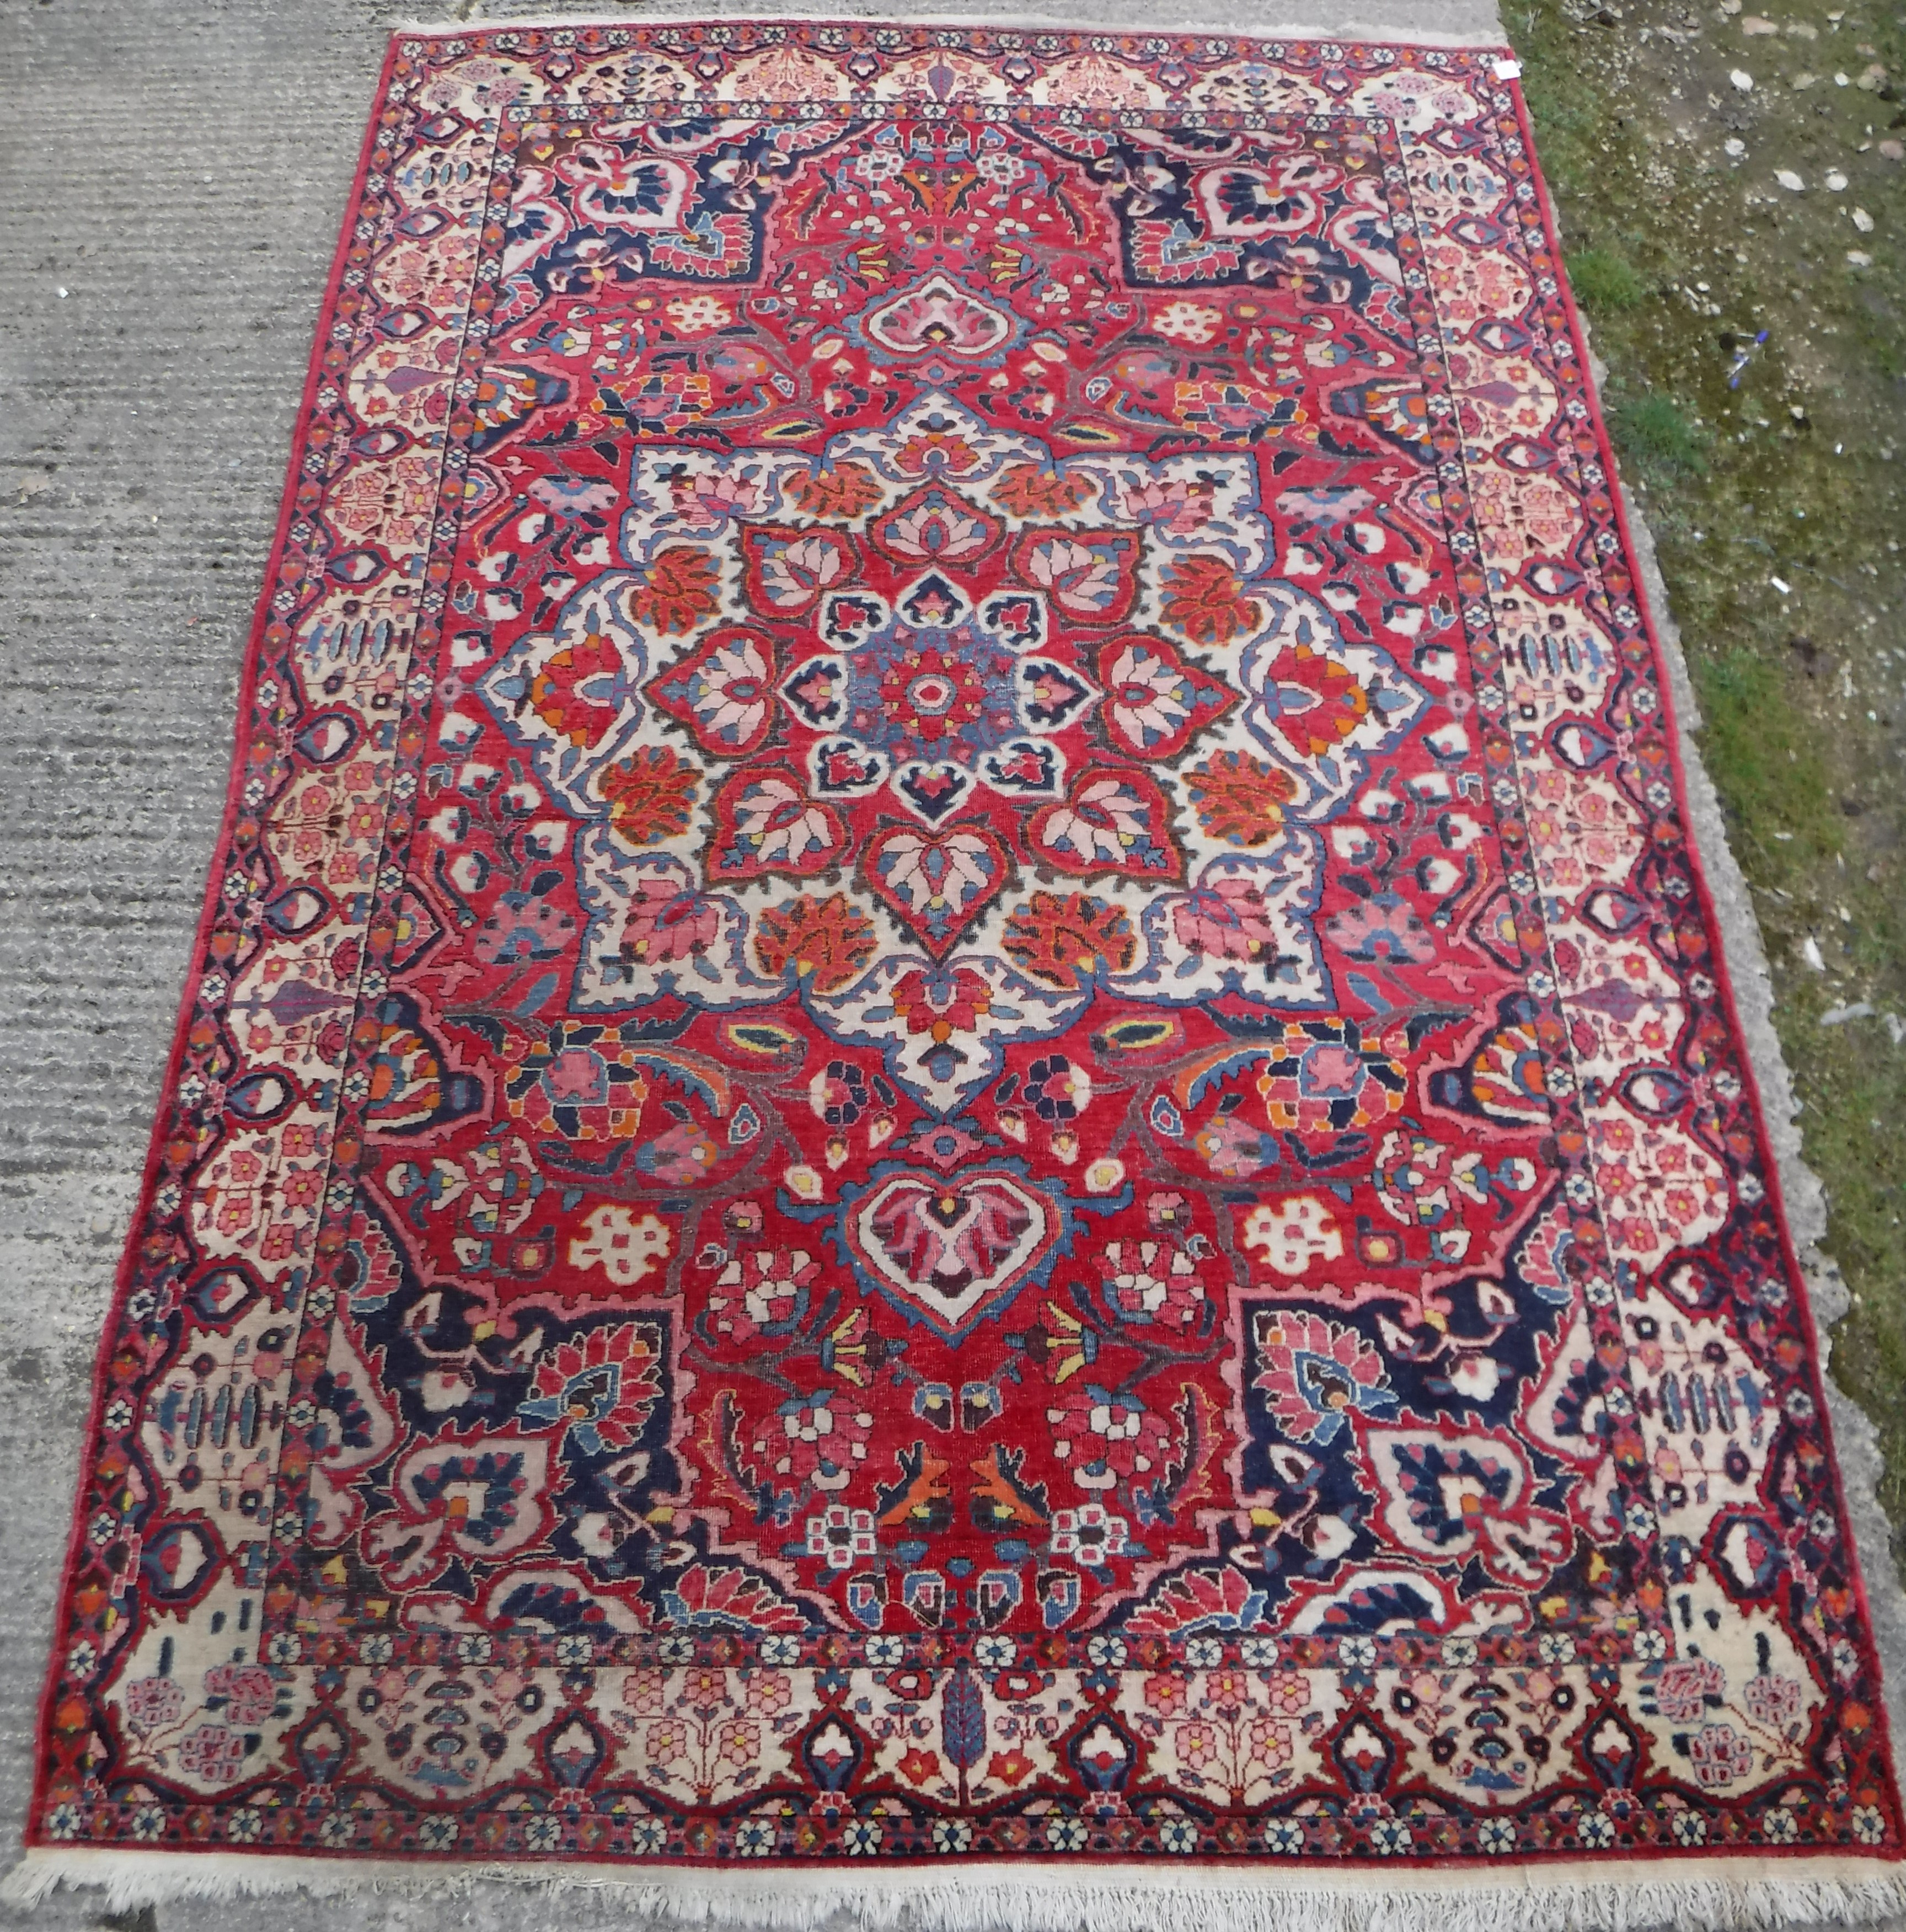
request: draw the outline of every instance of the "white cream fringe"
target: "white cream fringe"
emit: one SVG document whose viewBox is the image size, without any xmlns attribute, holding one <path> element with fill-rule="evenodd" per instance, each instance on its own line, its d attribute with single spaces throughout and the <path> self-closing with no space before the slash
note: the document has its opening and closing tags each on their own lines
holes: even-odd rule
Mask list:
<svg viewBox="0 0 1906 1932">
<path fill-rule="evenodd" d="M 1682 1932 L 1772 1932 L 1784 1927 L 1870 1924 L 1906 1916 L 1906 1867 L 1853 1858 L 1700 1858 L 1543 1865 L 1253 1875 L 1204 1865 L 1077 1867 L 998 1862 L 873 1876 L 835 1866 L 827 1870 L 587 1865 L 531 1868 L 38 1847 L 0 1882 L 0 1903 L 32 1906 L 65 1885 L 101 1888 L 112 1911 L 188 1900 L 228 1900 L 301 1890 L 317 1896 L 392 1894 L 447 1900 L 494 1881 L 546 1898 L 563 1894 L 569 1914 L 595 1901 L 620 1916 L 770 1932 L 812 1932 L 846 1924 L 879 1932 L 1634 1932 L 1668 1926 Z"/>
<path fill-rule="evenodd" d="M 1249 0 L 1229 18 L 1207 18 L 1199 0 L 1174 0 L 1136 21 L 1118 9 L 1088 20 L 1082 11 L 941 12 L 917 10 L 905 0 L 891 0 L 887 10 L 842 13 L 824 0 L 812 6 L 789 0 L 770 5 L 741 5 L 734 0 L 631 0 L 630 8 L 609 11 L 525 12 L 519 15 L 477 10 L 463 18 L 423 16 L 401 17 L 392 33 L 444 37 L 521 28 L 653 27 L 716 22 L 924 26 L 1005 31 L 1130 33 L 1147 31 L 1181 34 L 1214 34 L 1236 39 L 1367 43 L 1460 50 L 1503 48 L 1508 38 L 1498 26 L 1464 31 L 1415 28 L 1402 18 L 1318 17 L 1333 12 L 1337 0 L 1315 0 L 1313 8 L 1254 18 L 1249 7 L 1267 0 Z M 1268 0 L 1268 5 L 1290 4 L 1292 0 Z M 1213 4 L 1209 13 L 1223 15 L 1225 8 Z"/>
</svg>

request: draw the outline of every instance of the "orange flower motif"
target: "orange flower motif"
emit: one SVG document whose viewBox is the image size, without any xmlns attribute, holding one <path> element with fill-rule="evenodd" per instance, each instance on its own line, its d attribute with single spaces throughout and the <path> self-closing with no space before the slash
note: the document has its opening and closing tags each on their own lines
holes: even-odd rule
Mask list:
<svg viewBox="0 0 1906 1932">
<path fill-rule="evenodd" d="M 794 501 L 803 511 L 820 520 L 854 518 L 879 500 L 881 492 L 878 480 L 865 465 L 846 460 L 827 470 L 797 479 L 788 487 Z"/>
<path fill-rule="evenodd" d="M 1136 942 L 1130 917 L 1121 907 L 1083 893 L 1056 895 L 1039 892 L 1008 917 L 1002 948 L 1024 970 L 1044 982 L 1070 990 L 1079 980 L 1094 979 L 1099 973 L 1127 971 L 1136 956 Z"/>
<path fill-rule="evenodd" d="M 578 746 L 593 745 L 615 724 L 618 714 L 616 706 L 595 702 L 581 694 L 584 687 L 615 683 L 623 675 L 622 658 L 612 638 L 592 628 L 577 640 L 554 654 L 531 678 L 529 694 L 530 705 L 542 722 Z"/>
<path fill-rule="evenodd" d="M 1168 621 L 1196 642 L 1211 645 L 1226 644 L 1255 628 L 1260 608 L 1256 600 L 1244 596 L 1241 580 L 1219 556 L 1194 554 L 1180 559 L 1165 572 L 1165 614 Z"/>
<path fill-rule="evenodd" d="M 719 567 L 713 559 L 700 549 L 678 547 L 662 551 L 647 568 L 647 583 L 634 594 L 629 607 L 637 621 L 666 635 L 682 635 L 714 615 L 718 609 Z"/>
<path fill-rule="evenodd" d="M 1271 668 L 1271 676 L 1280 687 L 1310 694 L 1302 705 L 1287 702 L 1277 719 L 1280 730 L 1301 756 L 1319 757 L 1329 754 L 1361 723 L 1369 710 L 1369 694 L 1347 668 L 1323 653 L 1299 644 L 1284 652 Z"/>
<path fill-rule="evenodd" d="M 988 1777 L 1013 1787 L 1034 1773 L 1037 1768 L 1032 1760 L 1017 1746 L 1004 1754 L 995 1753 L 988 1762 Z"/>
<path fill-rule="evenodd" d="M 1295 784 L 1288 774 L 1262 760 L 1238 751 L 1220 751 L 1185 776 L 1185 782 L 1202 830 L 1240 847 L 1257 847 L 1266 843 L 1282 826 L 1282 805 L 1295 796 Z"/>
<path fill-rule="evenodd" d="M 1015 517 L 1056 516 L 1077 506 L 1090 494 L 1091 485 L 1085 478 L 1070 476 L 1030 463 L 1011 464 L 1003 471 L 992 492 L 993 500 Z"/>
<path fill-rule="evenodd" d="M 824 994 L 836 992 L 848 985 L 875 955 L 877 940 L 872 923 L 840 894 L 821 901 L 803 897 L 763 912 L 755 944 L 764 971 L 779 974 L 791 965 L 800 978 L 812 976 L 814 990 Z"/>
<path fill-rule="evenodd" d="M 944 430 L 929 428 L 911 438 L 893 453 L 896 466 L 905 474 L 922 474 L 931 468 L 941 469 L 959 475 L 974 467 L 980 459 L 964 436 Z"/>
<path fill-rule="evenodd" d="M 649 748 L 610 767 L 602 776 L 602 788 L 615 830 L 631 844 L 639 846 L 659 844 L 686 831 L 690 822 L 699 773 L 670 748 L 659 746 Z"/>
<path fill-rule="evenodd" d="M 940 1774 L 941 1768 L 939 1759 L 935 1754 L 915 1748 L 909 1750 L 900 1760 L 898 1768 L 902 1776 L 916 1786 L 923 1786 Z"/>
</svg>

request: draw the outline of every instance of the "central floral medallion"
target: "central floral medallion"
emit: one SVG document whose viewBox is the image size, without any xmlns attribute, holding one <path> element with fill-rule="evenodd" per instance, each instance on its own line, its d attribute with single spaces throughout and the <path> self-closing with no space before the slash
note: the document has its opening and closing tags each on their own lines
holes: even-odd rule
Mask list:
<svg viewBox="0 0 1906 1932">
<path fill-rule="evenodd" d="M 1331 608 L 1280 575 L 1256 464 L 1241 454 L 1062 456 L 1033 437 L 1003 431 L 947 394 L 929 392 L 883 424 L 838 436 L 821 452 L 645 447 L 636 453 L 618 540 L 623 566 L 598 575 L 486 674 L 488 704 L 580 826 L 572 845 L 588 926 L 571 994 L 579 1010 L 626 1009 L 669 994 L 714 1010 L 773 1004 L 794 986 L 831 1038 L 881 1049 L 887 1075 L 936 1109 L 953 1112 L 996 1066 L 1004 1042 L 1056 1036 L 1095 992 L 1170 1007 L 1231 994 L 1280 1010 L 1329 1003 L 1313 920 L 1323 872 L 1321 828 L 1422 711 L 1426 695 L 1377 644 L 1346 636 Z"/>
<path fill-rule="evenodd" d="M 1025 641 L 1046 633 L 1043 601 L 1031 592 L 1008 592 L 978 602 L 950 578 L 935 572 L 899 592 L 892 612 L 878 597 L 857 591 L 828 599 L 816 632 L 821 652 L 801 662 L 782 688 L 794 723 L 818 734 L 806 758 L 815 796 L 855 799 L 884 791 L 889 800 L 928 825 L 937 825 L 972 800 L 977 787 L 1007 798 L 1059 796 L 1066 760 L 1055 736 L 1085 720 L 1102 694 L 1078 666 L 1024 651 Z"/>
</svg>

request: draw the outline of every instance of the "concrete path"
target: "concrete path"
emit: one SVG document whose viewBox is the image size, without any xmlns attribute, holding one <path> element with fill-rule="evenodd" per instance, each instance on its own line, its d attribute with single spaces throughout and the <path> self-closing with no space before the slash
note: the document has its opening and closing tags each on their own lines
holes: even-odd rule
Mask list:
<svg viewBox="0 0 1906 1932">
<path fill-rule="evenodd" d="M 139 1173 L 222 800 L 242 651 L 269 545 L 314 318 L 388 31 L 417 10 L 393 0 L 0 0 L 0 67 L 8 75 L 0 172 L 0 1858 L 11 1855 L 29 1790 L 32 1734 L 97 1336 Z M 1235 10 L 1215 0 L 1093 0 L 1055 17 L 1265 34 L 1289 28 L 1364 38 L 1496 38 L 1493 0 L 1267 0 Z M 243 1927 L 504 1928 L 556 1913 L 578 1928 L 614 1918 L 572 1899 L 548 1907 L 502 1892 L 450 1903 L 281 1900 L 165 1909 L 163 1922 L 216 1932 Z M 1758 951 L 1736 879 L 1720 878 L 1736 966 L 1749 980 Z M 67 1928 L 104 1923 L 93 1900 L 68 1893 L 30 1916 L 35 1926 Z M 887 2 L 808 10 L 893 17 L 941 10 Z M 464 2 L 470 16 L 605 10 Z M 1007 0 L 969 0 L 963 15 L 1028 17 Z M 1776 1106 L 1786 1086 L 1763 1027 L 1761 1058 Z M 1730 875 L 1712 814 L 1702 830 L 1709 862 Z"/>
</svg>

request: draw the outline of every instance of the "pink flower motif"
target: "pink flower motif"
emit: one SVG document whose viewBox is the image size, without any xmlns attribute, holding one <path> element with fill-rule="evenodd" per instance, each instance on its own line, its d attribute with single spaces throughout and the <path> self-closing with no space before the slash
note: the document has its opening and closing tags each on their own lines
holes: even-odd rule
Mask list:
<svg viewBox="0 0 1906 1932">
<path fill-rule="evenodd" d="M 1232 1178 L 1247 1178 L 1277 1160 L 1276 1144 L 1270 1137 L 1236 1114 L 1218 1116 L 1201 1126 L 1193 1134 L 1193 1144 L 1214 1173 Z"/>
<path fill-rule="evenodd" d="M 184 1709 L 183 1691 L 176 1681 L 168 1677 L 154 1676 L 134 1680 L 127 1685 L 124 1694 L 127 1720 L 136 1731 L 149 1732 L 176 1722 Z"/>
<path fill-rule="evenodd" d="M 764 1250 L 750 1252 L 728 1262 L 719 1282 L 725 1293 L 710 1300 L 710 1314 L 717 1331 L 740 1342 L 749 1341 L 762 1332 L 783 1334 L 803 1310 L 806 1292 L 821 1273 L 818 1264 L 805 1250 Z"/>
<path fill-rule="evenodd" d="M 539 1359 L 530 1394 L 518 1404 L 518 1415 L 539 1426 L 561 1426 L 564 1441 L 591 1456 L 627 1448 L 637 1441 L 661 1392 L 655 1334 L 643 1324 L 628 1323 L 613 1329 L 597 1327 L 581 1338 L 560 1342 Z"/>
<path fill-rule="evenodd" d="M 1266 1680 L 1267 1696 L 1272 1708 L 1286 1716 L 1295 1716 L 1308 1708 L 1310 1700 L 1310 1680 L 1301 1672 L 1280 1671 L 1270 1675 Z"/>
<path fill-rule="evenodd" d="M 712 1169 L 718 1156 L 717 1149 L 705 1132 L 692 1123 L 680 1123 L 638 1150 L 635 1160 L 638 1169 L 668 1186 L 700 1180 Z"/>
<path fill-rule="evenodd" d="M 1227 1715 L 1233 1715 L 1244 1706 L 1253 1702 L 1250 1678 L 1243 1670 L 1235 1667 L 1224 1667 L 1209 1672 L 1204 1688 L 1208 1706 Z"/>
<path fill-rule="evenodd" d="M 225 1784 L 234 1781 L 239 1776 L 245 1750 L 242 1736 L 224 1725 L 208 1724 L 198 1726 L 177 1748 L 180 1768 L 189 1775 L 208 1782 Z"/>
<path fill-rule="evenodd" d="M 1179 942 L 1190 951 L 1220 958 L 1247 959 L 1256 958 L 1268 946 L 1275 952 L 1278 935 L 1267 914 L 1261 890 L 1243 878 L 1227 876 L 1189 894 L 1172 907 L 1172 930 Z"/>
<path fill-rule="evenodd" d="M 629 1671 L 623 1681 L 621 1700 L 629 1709 L 638 1716 L 658 1716 L 665 1709 L 668 1672 L 659 1670 L 638 1669 Z"/>
<path fill-rule="evenodd" d="M 1268 1718 L 1252 1718 L 1247 1730 L 1253 1756 L 1262 1767 L 1272 1768 L 1288 1762 L 1292 1756 L 1293 1748 L 1290 1730 L 1286 1724 Z"/>
<path fill-rule="evenodd" d="M 794 1688 L 791 1678 L 784 1672 L 770 1670 L 758 1672 L 745 1681 L 745 1689 L 750 1704 L 771 1719 L 778 1717 L 794 1700 Z"/>
<path fill-rule="evenodd" d="M 528 494 L 545 507 L 567 518 L 588 513 L 599 513 L 613 508 L 618 499 L 615 486 L 605 481 L 559 475 L 539 478 L 530 484 Z"/>
<path fill-rule="evenodd" d="M 1102 1564 L 1106 1558 L 1123 1554 L 1128 1542 L 1129 1526 L 1124 1519 L 1109 1514 L 1101 1504 L 1087 1503 L 1076 1510 L 1057 1510 L 1052 1518 L 1052 1550 L 1054 1555 L 1070 1556 L 1089 1565 Z"/>
<path fill-rule="evenodd" d="M 1208 521 L 1212 514 L 1211 491 L 1208 486 L 1176 480 L 1168 482 L 1154 481 L 1124 489 L 1120 514 L 1135 521 L 1154 523 L 1171 536 L 1190 536 Z"/>
<path fill-rule="evenodd" d="M 1436 943 L 1412 908 L 1396 893 L 1383 892 L 1343 908 L 1325 922 L 1325 932 L 1332 944 L 1346 958 L 1365 962 L 1383 959 L 1395 963 L 1423 963 L 1435 957 Z"/>
<path fill-rule="evenodd" d="M 225 1714 L 233 1723 L 242 1726 L 260 1724 L 271 1715 L 276 1703 L 278 1685 L 269 1672 L 260 1666 L 242 1666 L 229 1663 L 216 1666 L 206 1672 L 203 1682 L 207 1698 L 225 1700 Z"/>
<path fill-rule="evenodd" d="M 1136 1325 L 1152 1325 L 1175 1332 L 1197 1327 L 1205 1304 L 1205 1291 L 1195 1263 L 1183 1251 L 1164 1243 L 1148 1240 L 1137 1243 L 1113 1242 L 1103 1252 L 1101 1270 L 1108 1298 L 1126 1320 Z"/>
<path fill-rule="evenodd" d="M 1280 1310 L 1274 1316 L 1259 1316 L 1256 1330 L 1261 1367 L 1252 1384 L 1265 1393 L 1273 1417 L 1282 1433 L 1296 1442 L 1329 1442 L 1339 1433 L 1346 1416 L 1394 1412 L 1398 1403 L 1378 1352 L 1355 1331 L 1304 1311 Z"/>
<path fill-rule="evenodd" d="M 325 1176 L 322 1169 L 314 1168 L 304 1170 L 287 1170 L 281 1178 L 280 1190 L 282 1202 L 287 1208 L 302 1209 L 314 1206 L 323 1192 Z"/>
<path fill-rule="evenodd" d="M 1748 1679 L 1743 1690 L 1743 1701 L 1748 1716 L 1756 1723 L 1772 1729 L 1782 1729 L 1799 1716 L 1801 1701 L 1800 1685 L 1793 1679 L 1762 1672 Z"/>
<path fill-rule="evenodd" d="M 1173 1735 L 1176 1754 L 1183 1763 L 1194 1770 L 1201 1770 L 1214 1760 L 1217 1752 L 1217 1734 L 1211 1725 L 1201 1720 L 1178 1725 Z"/>
<path fill-rule="evenodd" d="M 1748 1774 L 1753 1766 L 1753 1750 L 1749 1741 L 1729 1724 L 1712 1724 L 1705 1726 L 1688 1741 L 1689 1755 L 1700 1784 L 1709 1786 L 1724 1785 Z"/>
<path fill-rule="evenodd" d="M 713 902 L 698 892 L 683 890 L 673 880 L 650 876 L 642 878 L 636 886 L 623 930 L 620 948 L 623 958 L 656 965 L 680 960 L 703 951 L 716 940 L 720 929 L 720 912 Z"/>
<path fill-rule="evenodd" d="M 1725 1676 L 1719 1664 L 1707 1658 L 1688 1658 L 1666 1664 L 1655 1686 L 1655 1701 L 1662 1715 L 1673 1722 L 1685 1722 L 1700 1714 L 1709 1697 L 1719 1698 L 1724 1690 Z"/>
<path fill-rule="evenodd" d="M 790 1398 L 764 1420 L 753 1445 L 755 1456 L 769 1464 L 775 1474 L 797 1484 L 812 1482 L 821 1489 L 836 1490 L 846 1486 L 855 1463 L 864 1460 L 875 1419 L 872 1413 L 852 1408 L 837 1391 L 824 1390 Z"/>
<path fill-rule="evenodd" d="M 1161 1470 L 1174 1448 L 1172 1432 L 1164 1418 L 1145 1408 L 1136 1396 L 1091 1384 L 1072 1392 L 1064 1403 L 1047 1411 L 1057 1459 L 1070 1465 L 1074 1480 L 1087 1489 L 1109 1489 L 1119 1482 L 1154 1474 Z"/>
</svg>

